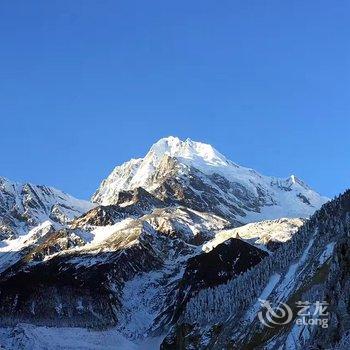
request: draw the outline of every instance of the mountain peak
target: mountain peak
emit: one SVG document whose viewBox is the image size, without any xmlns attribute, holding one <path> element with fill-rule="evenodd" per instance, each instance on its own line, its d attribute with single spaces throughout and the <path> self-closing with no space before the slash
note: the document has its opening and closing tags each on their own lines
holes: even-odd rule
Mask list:
<svg viewBox="0 0 350 350">
<path fill-rule="evenodd" d="M 295 175 L 291 175 L 287 181 L 292 185 L 298 185 L 302 187 L 307 190 L 310 190 L 310 188 L 306 183 L 296 176 Z"/>
<path fill-rule="evenodd" d="M 228 161 L 225 156 L 224 156 L 213 147 L 210 144 L 194 141 L 189 138 L 183 141 L 177 137 L 169 136 L 170 137 L 163 138 L 156 142 L 150 149 L 148 153 L 145 158 L 154 157 L 158 159 L 165 155 L 178 158 L 181 160 L 187 160 L 198 165 L 208 164 L 209 165 L 227 165 Z"/>
<path fill-rule="evenodd" d="M 158 140 L 151 148 L 144 158 L 116 167 L 92 197 L 92 201 L 104 205 L 116 204 L 120 191 L 129 191 L 141 187 L 156 197 L 162 200 L 176 201 L 184 205 L 185 202 L 193 208 L 210 211 L 225 218 L 234 218 L 243 223 L 268 219 L 275 219 L 281 217 L 307 217 L 328 200 L 312 190 L 294 175 L 281 179 L 262 175 L 252 169 L 237 165 L 229 160 L 210 145 L 188 139 L 184 141 L 176 137 L 171 136 Z M 173 158 L 175 162 L 169 162 L 167 157 Z"/>
</svg>

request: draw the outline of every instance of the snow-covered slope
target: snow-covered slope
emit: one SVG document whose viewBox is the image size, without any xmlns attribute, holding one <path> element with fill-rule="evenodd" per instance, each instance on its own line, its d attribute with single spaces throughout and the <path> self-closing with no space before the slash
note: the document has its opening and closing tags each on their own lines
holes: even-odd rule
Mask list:
<svg viewBox="0 0 350 350">
<path fill-rule="evenodd" d="M 36 226 L 48 220 L 54 222 L 63 224 L 81 215 L 95 206 L 95 205 L 87 201 L 77 199 L 59 190 L 50 187 L 37 185 L 15 183 L 0 176 L 0 239 L 15 237 L 25 233 Z"/>
<path fill-rule="evenodd" d="M 204 251 L 209 251 L 218 245 L 230 238 L 239 238 L 259 246 L 267 244 L 270 242 L 285 242 L 291 239 L 292 235 L 296 233 L 300 227 L 304 224 L 305 220 L 297 218 L 292 219 L 286 218 L 281 218 L 281 219 L 261 221 L 263 222 L 252 223 L 236 228 L 227 230 L 223 230 L 216 233 L 214 238 L 202 246 Z"/>
<path fill-rule="evenodd" d="M 77 350 L 113 350 L 117 349 L 128 350 L 153 350 L 159 348 L 162 338 L 160 337 L 147 340 L 138 344 L 132 342 L 122 336 L 115 330 L 110 330 L 97 332 L 82 328 L 62 328 L 38 326 L 27 324 L 20 324 L 13 328 L 0 328 L 0 349 L 15 350 L 21 349 L 24 350 Z"/>
<path fill-rule="evenodd" d="M 116 167 L 92 197 L 92 201 L 104 205 L 115 204 L 121 191 L 127 191 L 142 187 L 160 199 L 180 203 L 197 210 L 210 211 L 224 217 L 235 218 L 237 222 L 246 223 L 284 217 L 308 217 L 328 199 L 319 195 L 294 175 L 284 179 L 264 176 L 251 169 L 240 166 L 229 160 L 210 145 L 193 141 L 189 139 L 182 141 L 175 137 L 169 137 L 160 140 L 152 146 L 146 156 L 141 159 L 135 159 Z"/>
</svg>

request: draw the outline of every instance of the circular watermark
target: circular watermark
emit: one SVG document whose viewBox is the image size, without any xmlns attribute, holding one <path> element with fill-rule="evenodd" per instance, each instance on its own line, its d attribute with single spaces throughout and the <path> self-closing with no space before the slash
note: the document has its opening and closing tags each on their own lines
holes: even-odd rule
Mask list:
<svg viewBox="0 0 350 350">
<path fill-rule="evenodd" d="M 269 301 L 259 299 L 261 306 L 265 309 L 258 312 L 258 317 L 261 323 L 266 327 L 273 328 L 278 325 L 283 325 L 287 324 L 291 322 L 293 318 L 293 313 L 290 307 L 285 303 L 280 303 L 277 307 L 272 307 Z"/>
</svg>

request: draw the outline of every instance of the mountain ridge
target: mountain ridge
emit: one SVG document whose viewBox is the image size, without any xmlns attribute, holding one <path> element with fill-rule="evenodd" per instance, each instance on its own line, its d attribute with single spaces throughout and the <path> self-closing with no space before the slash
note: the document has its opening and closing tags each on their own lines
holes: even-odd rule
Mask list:
<svg viewBox="0 0 350 350">
<path fill-rule="evenodd" d="M 95 206 L 94 204 L 87 201 L 77 199 L 66 193 L 55 188 L 42 185 L 36 185 L 29 183 L 25 183 L 13 182 L 3 177 L 0 177 L 0 234 L 5 238 L 8 236 L 17 236 L 42 223 L 47 220 L 59 223 L 64 224 L 76 217 L 81 215 Z"/>
<path fill-rule="evenodd" d="M 192 198 L 197 197 L 197 202 L 208 200 L 201 198 L 200 191 L 205 191 L 210 187 L 211 197 L 215 199 L 216 213 L 224 216 L 236 217 L 237 221 L 244 223 L 282 217 L 309 217 L 317 208 L 330 199 L 321 196 L 293 174 L 286 179 L 262 175 L 250 168 L 243 167 L 229 160 L 223 155 L 210 145 L 187 139 L 182 142 L 179 138 L 171 137 L 161 139 L 151 146 L 144 158 L 134 159 L 114 168 L 110 175 L 102 182 L 99 188 L 92 197 L 93 202 L 104 205 L 114 204 L 119 192 L 132 190 L 138 187 L 142 187 L 160 199 L 171 198 L 176 201 L 186 200 L 186 193 L 182 196 L 175 193 L 175 200 L 172 192 L 190 192 L 187 196 Z M 283 212 L 280 207 L 288 207 L 291 213 Z"/>
</svg>

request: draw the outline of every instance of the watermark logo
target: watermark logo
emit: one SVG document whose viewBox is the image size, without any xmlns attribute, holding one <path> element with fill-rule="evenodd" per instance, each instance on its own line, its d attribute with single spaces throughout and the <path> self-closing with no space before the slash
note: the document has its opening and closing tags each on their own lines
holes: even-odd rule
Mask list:
<svg viewBox="0 0 350 350">
<path fill-rule="evenodd" d="M 325 301 L 317 301 L 313 303 L 306 301 L 299 301 L 295 302 L 294 307 L 285 303 L 280 303 L 273 307 L 268 300 L 259 299 L 262 309 L 258 314 L 258 318 L 263 325 L 269 328 L 273 328 L 279 326 L 288 324 L 293 321 L 300 326 L 320 326 L 323 328 L 328 328 L 329 314 L 327 310 L 329 304 Z"/>
<path fill-rule="evenodd" d="M 265 326 L 272 328 L 277 325 L 282 325 L 287 324 L 291 322 L 293 318 L 293 313 L 290 307 L 284 303 L 280 303 L 277 307 L 272 307 L 269 301 L 259 299 L 261 305 L 264 310 L 258 313 L 258 317 L 261 323 Z"/>
</svg>

